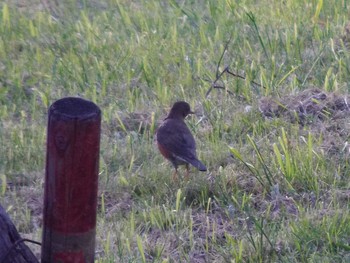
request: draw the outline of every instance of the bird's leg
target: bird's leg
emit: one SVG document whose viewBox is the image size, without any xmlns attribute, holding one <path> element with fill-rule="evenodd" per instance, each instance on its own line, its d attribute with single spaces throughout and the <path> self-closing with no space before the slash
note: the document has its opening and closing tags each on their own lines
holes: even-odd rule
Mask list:
<svg viewBox="0 0 350 263">
<path fill-rule="evenodd" d="M 189 164 L 186 164 L 186 168 L 185 179 L 187 182 L 189 179 Z"/>
<path fill-rule="evenodd" d="M 173 182 L 177 181 L 177 168 L 175 168 L 175 170 L 172 176 L 172 178 Z"/>
</svg>

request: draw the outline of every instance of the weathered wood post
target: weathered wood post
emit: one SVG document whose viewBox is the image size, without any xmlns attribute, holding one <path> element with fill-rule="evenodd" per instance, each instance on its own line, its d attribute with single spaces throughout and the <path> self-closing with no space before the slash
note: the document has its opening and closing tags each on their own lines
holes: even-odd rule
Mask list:
<svg viewBox="0 0 350 263">
<path fill-rule="evenodd" d="M 41 263 L 49 263 L 57 262 L 64 263 L 87 263 L 94 262 L 97 199 L 99 155 L 101 116 L 101 111 L 94 103 L 80 98 L 69 97 L 58 100 L 51 105 L 49 112 L 47 138 L 47 151 L 45 184 L 44 207 L 43 214 L 44 218 Z"/>
</svg>

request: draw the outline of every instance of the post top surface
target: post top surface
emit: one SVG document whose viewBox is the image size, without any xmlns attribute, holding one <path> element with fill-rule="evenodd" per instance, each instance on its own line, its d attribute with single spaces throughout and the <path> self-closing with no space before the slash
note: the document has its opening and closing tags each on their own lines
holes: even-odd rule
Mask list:
<svg viewBox="0 0 350 263">
<path fill-rule="evenodd" d="M 53 112 L 57 114 L 64 115 L 68 117 L 74 117 L 72 118 L 81 117 L 86 117 L 92 115 L 101 113 L 100 112 L 100 110 L 98 106 L 94 103 L 90 101 L 81 98 L 75 97 L 67 97 L 58 100 L 53 103 L 50 107 L 50 112 Z"/>
</svg>

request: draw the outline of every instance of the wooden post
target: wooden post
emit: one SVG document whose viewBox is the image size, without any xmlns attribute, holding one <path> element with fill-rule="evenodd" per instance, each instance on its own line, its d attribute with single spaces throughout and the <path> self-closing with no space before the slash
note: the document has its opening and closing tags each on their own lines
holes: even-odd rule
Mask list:
<svg viewBox="0 0 350 263">
<path fill-rule="evenodd" d="M 41 263 L 57 262 L 64 263 L 90 263 L 94 262 L 97 199 L 98 177 L 101 113 L 100 109 L 92 102 L 79 98 L 68 97 L 59 100 L 52 104 L 49 110 L 47 138 L 47 148 L 44 205 L 44 218 Z"/>
</svg>

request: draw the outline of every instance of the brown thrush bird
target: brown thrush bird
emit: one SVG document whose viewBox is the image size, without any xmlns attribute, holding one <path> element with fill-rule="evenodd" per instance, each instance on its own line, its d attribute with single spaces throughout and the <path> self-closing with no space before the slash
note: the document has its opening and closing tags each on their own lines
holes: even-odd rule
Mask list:
<svg viewBox="0 0 350 263">
<path fill-rule="evenodd" d="M 156 139 L 158 147 L 162 155 L 171 162 L 175 169 L 173 176 L 173 180 L 177 180 L 177 171 L 178 165 L 186 165 L 186 179 L 188 179 L 189 173 L 189 163 L 200 171 L 206 171 L 207 169 L 203 163 L 197 159 L 196 148 L 196 144 L 193 136 L 184 121 L 187 115 L 193 114 L 188 103 L 183 101 L 177 101 L 172 107 L 169 113 L 157 130 L 156 135 Z"/>
</svg>

